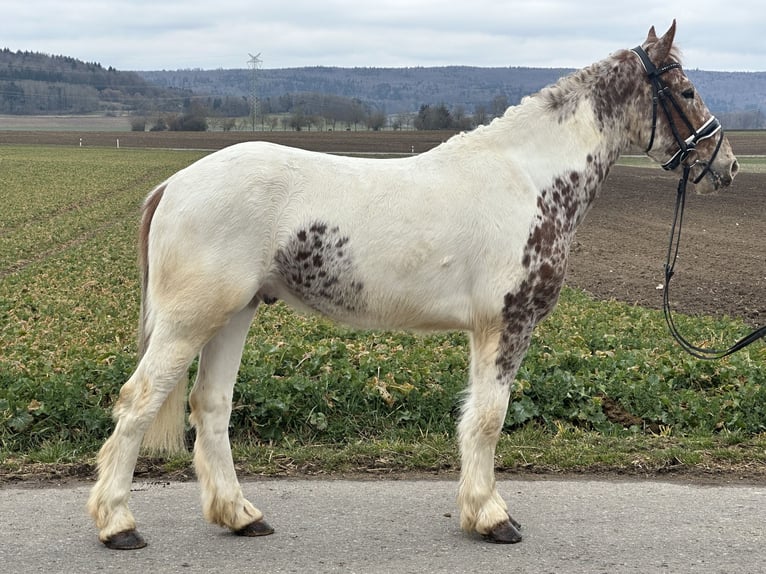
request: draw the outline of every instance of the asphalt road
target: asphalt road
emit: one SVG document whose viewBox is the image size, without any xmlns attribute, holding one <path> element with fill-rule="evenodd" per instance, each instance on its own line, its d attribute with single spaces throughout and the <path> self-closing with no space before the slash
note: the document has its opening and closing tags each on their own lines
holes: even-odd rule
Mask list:
<svg viewBox="0 0 766 574">
<path fill-rule="evenodd" d="M 604 573 L 753 573 L 766 571 L 766 485 L 728 485 L 708 486 L 650 481 L 536 480 L 501 481 L 500 487 L 516 519 L 523 523 L 524 542 L 512 546 L 493 545 L 460 531 L 455 501 L 455 480 L 305 480 L 283 479 L 245 482 L 244 493 L 262 509 L 277 533 L 259 539 L 241 539 L 205 522 L 201 516 L 196 483 L 135 483 L 131 506 L 150 545 L 139 551 L 109 551 L 98 542 L 95 529 L 83 510 L 89 487 L 85 484 L 46 488 L 0 487 L 0 572 L 91 573 L 99 572 L 180 573 L 247 572 L 271 573 L 306 572 L 382 573 L 489 572 L 593 574 Z"/>
</svg>

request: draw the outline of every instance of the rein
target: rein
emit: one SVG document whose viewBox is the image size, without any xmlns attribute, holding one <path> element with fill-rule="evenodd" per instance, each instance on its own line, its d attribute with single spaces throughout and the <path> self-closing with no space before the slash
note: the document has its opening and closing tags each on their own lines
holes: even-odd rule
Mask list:
<svg viewBox="0 0 766 574">
<path fill-rule="evenodd" d="M 679 251 L 687 184 L 691 167 L 684 165 L 683 175 L 678 184 L 677 194 L 674 215 L 665 267 L 665 281 L 663 291 L 663 311 L 666 322 L 673 337 L 686 352 L 699 359 L 710 360 L 715 360 L 723 358 L 736 352 L 758 340 L 766 336 L 766 325 L 758 328 L 739 340 L 727 349 L 713 349 L 696 346 L 683 337 L 678 330 L 671 314 L 669 288 Z"/>
<path fill-rule="evenodd" d="M 652 150 L 657 125 L 658 105 L 662 107 L 679 149 L 673 156 L 662 165 L 663 169 L 671 171 L 682 165 L 683 173 L 678 185 L 674 215 L 665 267 L 665 281 L 663 289 L 663 311 L 666 322 L 673 337 L 686 352 L 699 359 L 708 360 L 720 359 L 732 354 L 766 336 L 766 325 L 755 330 L 735 343 L 727 349 L 713 349 L 696 346 L 683 337 L 677 328 L 671 314 L 669 288 L 679 251 L 687 185 L 692 167 L 701 163 L 705 168 L 692 182 L 696 184 L 701 181 L 706 174 L 711 173 L 711 166 L 720 149 L 724 137 L 721 123 L 713 115 L 696 130 L 668 88 L 661 80 L 661 75 L 673 69 L 682 67 L 679 63 L 674 62 L 657 69 L 641 46 L 630 50 L 639 58 L 653 87 L 653 111 L 651 136 L 646 152 Z M 684 163 L 690 154 L 695 151 L 698 143 L 715 135 L 720 134 L 717 143 L 708 161 L 696 160 L 691 165 Z M 669 106 L 673 108 L 691 133 L 685 140 L 680 136 Z"/>
</svg>

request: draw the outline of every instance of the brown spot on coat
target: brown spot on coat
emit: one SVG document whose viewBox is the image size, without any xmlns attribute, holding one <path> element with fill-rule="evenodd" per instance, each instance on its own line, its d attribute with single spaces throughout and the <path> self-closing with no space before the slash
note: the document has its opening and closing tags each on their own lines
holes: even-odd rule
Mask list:
<svg viewBox="0 0 766 574">
<path fill-rule="evenodd" d="M 551 312 L 555 306 L 565 277 L 569 248 L 577 225 L 583 218 L 599 189 L 607 171 L 600 156 L 589 154 L 587 158 L 587 166 L 584 172 L 569 172 L 555 179 L 549 187 L 541 190 L 536 201 L 537 209 L 521 259 L 521 264 L 528 272 L 527 276 L 514 291 L 506 293 L 503 303 L 502 316 L 503 331 L 496 363 L 498 370 L 498 380 L 509 384 L 518 368 L 529 344 L 534 326 Z"/>
<path fill-rule="evenodd" d="M 359 312 L 365 308 L 364 283 L 358 278 L 350 247 L 350 237 L 341 235 L 339 227 L 320 222 L 313 222 L 308 227 L 297 230 L 292 238 L 276 253 L 275 262 L 278 273 L 288 289 L 312 308 L 320 312 L 331 315 Z"/>
</svg>

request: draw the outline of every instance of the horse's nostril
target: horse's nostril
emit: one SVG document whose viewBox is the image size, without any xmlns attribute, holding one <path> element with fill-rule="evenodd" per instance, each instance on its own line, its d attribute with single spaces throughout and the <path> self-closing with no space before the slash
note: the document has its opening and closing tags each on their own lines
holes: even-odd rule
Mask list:
<svg viewBox="0 0 766 574">
<path fill-rule="evenodd" d="M 737 160 L 735 159 L 732 163 L 730 171 L 731 176 L 733 177 L 738 173 L 739 169 L 739 165 Z"/>
</svg>

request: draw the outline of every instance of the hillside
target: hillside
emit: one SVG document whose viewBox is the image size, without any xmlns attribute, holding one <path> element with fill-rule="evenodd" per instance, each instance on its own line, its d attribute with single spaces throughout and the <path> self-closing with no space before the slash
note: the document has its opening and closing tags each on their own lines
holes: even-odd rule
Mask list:
<svg viewBox="0 0 766 574">
<path fill-rule="evenodd" d="M 509 104 L 515 104 L 525 95 L 535 92 L 572 71 L 565 69 L 530 68 L 425 67 L 420 68 L 359 68 L 305 67 L 301 68 L 259 70 L 255 78 L 259 100 L 268 105 L 286 94 L 307 93 L 320 93 L 359 99 L 366 104 L 385 110 L 388 114 L 416 111 L 421 105 L 445 103 L 450 106 L 463 106 L 470 114 L 479 106 L 491 107 L 496 98 L 505 98 Z M 766 114 L 766 73 L 718 72 L 687 70 L 688 74 L 713 112 L 719 114 L 759 110 Z M 240 97 L 250 97 L 254 75 L 250 69 L 220 69 L 216 70 L 187 70 L 138 72 L 142 77 L 156 85 L 168 88 L 185 88 L 200 94 Z"/>
<path fill-rule="evenodd" d="M 286 94 L 318 93 L 357 99 L 390 114 L 417 111 L 421 105 L 446 103 L 450 106 L 462 106 L 471 113 L 478 106 L 490 106 L 496 97 L 505 97 L 509 103 L 516 103 L 525 95 L 535 92 L 568 72 L 562 69 L 508 68 L 455 67 L 382 68 L 359 68 L 313 67 L 258 70 L 256 78 L 257 97 L 267 105 L 279 106 L 278 99 Z M 252 71 L 244 69 L 188 70 L 139 72 L 142 77 L 156 85 L 169 88 L 184 86 L 199 94 L 241 97 L 251 95 L 253 79 Z"/>
<path fill-rule="evenodd" d="M 390 115 L 416 112 L 424 105 L 445 105 L 454 112 L 491 117 L 572 71 L 564 69 L 508 67 L 504 68 L 464 67 L 362 68 L 314 67 L 259 70 L 254 77 L 251 70 L 241 69 L 154 71 L 130 72 L 62 56 L 0 49 L 0 114 L 78 114 L 98 112 L 128 112 L 141 115 L 188 110 L 191 102 L 198 102 L 206 114 L 233 117 L 248 116 L 254 78 L 259 102 L 259 114 L 318 113 L 332 107 L 342 108 L 353 115 L 356 107 L 368 114 L 375 110 Z M 766 128 L 766 73 L 720 72 L 689 70 L 689 75 L 713 112 L 730 128 Z"/>
<path fill-rule="evenodd" d="M 191 94 L 177 89 L 168 90 L 152 84 L 134 72 L 122 72 L 110 67 L 106 69 L 97 63 L 87 63 L 73 58 L 32 52 L 12 51 L 6 48 L 0 51 L 0 113 L 11 114 L 78 114 L 105 111 L 156 109 L 179 109 L 183 97 Z"/>
</svg>

